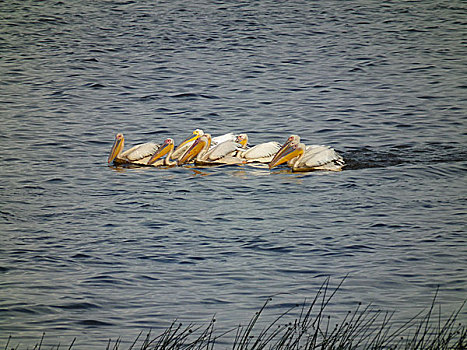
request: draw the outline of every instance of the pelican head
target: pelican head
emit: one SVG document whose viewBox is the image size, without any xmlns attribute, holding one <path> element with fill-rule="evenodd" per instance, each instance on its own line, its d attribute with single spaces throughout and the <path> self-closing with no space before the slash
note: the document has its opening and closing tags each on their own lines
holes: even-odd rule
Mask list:
<svg viewBox="0 0 467 350">
<path fill-rule="evenodd" d="M 149 160 L 146 165 L 152 165 L 155 161 L 164 156 L 172 150 L 173 150 L 174 146 L 174 140 L 171 138 L 167 138 L 161 146 L 157 151 Z"/>
<path fill-rule="evenodd" d="M 176 152 L 191 142 L 195 141 L 197 139 L 201 136 L 204 135 L 204 131 L 201 129 L 195 129 L 192 133 L 192 135 L 187 138 L 183 141 L 176 147 L 175 152 Z"/>
<path fill-rule="evenodd" d="M 109 156 L 108 158 L 108 162 L 109 164 L 113 162 L 116 157 L 122 152 L 124 145 L 124 138 L 123 134 L 119 133 L 117 133 L 115 137 L 115 140 Z"/>
<path fill-rule="evenodd" d="M 289 143 L 294 142 L 298 144 L 301 142 L 300 136 L 296 135 L 292 135 L 287 139 L 286 143 Z"/>
<path fill-rule="evenodd" d="M 300 156 L 304 151 L 303 147 L 298 147 L 301 145 L 304 145 L 300 143 L 300 137 L 297 135 L 291 135 L 279 150 L 269 164 L 269 170 L 279 165 L 289 161 L 294 158 Z"/>
<path fill-rule="evenodd" d="M 235 142 L 241 145 L 243 147 L 241 148 L 246 148 L 248 143 L 248 135 L 244 133 L 245 134 L 239 134 L 236 138 Z"/>
<path fill-rule="evenodd" d="M 194 159 L 203 149 L 207 149 L 210 147 L 211 141 L 211 135 L 209 134 L 203 134 L 195 140 L 195 141 L 187 151 L 178 159 L 177 164 L 180 165 L 187 163 Z"/>
</svg>

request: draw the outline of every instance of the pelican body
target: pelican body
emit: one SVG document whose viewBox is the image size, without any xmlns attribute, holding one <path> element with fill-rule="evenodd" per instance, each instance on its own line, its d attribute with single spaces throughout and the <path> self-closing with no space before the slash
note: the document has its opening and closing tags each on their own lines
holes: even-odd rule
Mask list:
<svg viewBox="0 0 467 350">
<path fill-rule="evenodd" d="M 269 163 L 273 158 L 276 153 L 277 153 L 281 146 L 278 142 L 268 142 L 259 144 L 254 146 L 250 148 L 247 148 L 248 140 L 247 134 L 240 134 L 237 138 L 237 143 L 241 144 L 243 149 L 239 149 L 235 156 L 245 160 L 246 163 Z"/>
<path fill-rule="evenodd" d="M 117 165 L 126 164 L 145 165 L 152 155 L 158 150 L 159 146 L 157 144 L 150 142 L 134 146 L 126 151 L 123 151 L 124 145 L 124 137 L 122 133 L 116 134 L 114 144 L 108 158 L 108 164 L 111 164 L 112 162 Z"/>
<path fill-rule="evenodd" d="M 345 164 L 344 160 L 332 147 L 321 145 L 317 145 L 305 146 L 305 144 L 300 142 L 300 137 L 297 135 L 291 135 L 274 157 L 269 164 L 270 169 L 287 162 L 287 165 L 295 172 L 300 172 L 318 170 L 341 171 Z"/>
</svg>

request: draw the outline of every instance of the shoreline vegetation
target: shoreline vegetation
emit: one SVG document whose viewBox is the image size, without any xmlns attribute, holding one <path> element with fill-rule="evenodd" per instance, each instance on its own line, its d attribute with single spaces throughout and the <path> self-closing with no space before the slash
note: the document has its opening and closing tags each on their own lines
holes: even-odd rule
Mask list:
<svg viewBox="0 0 467 350">
<path fill-rule="evenodd" d="M 394 312 L 376 310 L 370 305 L 363 307 L 360 302 L 354 311 L 349 311 L 340 322 L 333 324 L 331 315 L 326 314 L 325 310 L 345 279 L 345 277 L 334 290 L 329 289 L 329 277 L 321 286 L 312 300 L 292 307 L 268 323 L 258 321 L 273 298 L 268 299 L 259 310 L 255 313 L 246 326 L 240 326 L 218 335 L 215 329 L 216 318 L 212 319 L 207 325 L 183 324 L 175 321 L 167 328 L 157 335 L 153 335 L 151 331 L 143 332 L 130 344 L 124 345 L 121 339 L 110 340 L 101 347 L 106 350 L 215 350 L 220 349 L 243 350 L 304 350 L 319 349 L 323 350 L 338 349 L 438 349 L 467 349 L 467 327 L 457 318 L 465 307 L 466 301 L 448 317 L 442 319 L 440 306 L 436 304 L 437 291 L 428 310 L 423 310 L 409 320 L 397 323 L 392 321 Z M 37 350 L 56 349 L 64 349 L 73 350 L 77 340 L 76 337 L 68 346 L 54 345 L 44 345 L 44 333 L 39 342 L 29 349 Z M 6 350 L 21 350 L 21 344 L 14 345 L 17 341 L 10 335 L 4 348 Z M 233 341 L 227 343 L 223 341 L 227 334 L 233 336 Z M 297 315 L 291 322 L 286 318 L 293 313 Z"/>
</svg>

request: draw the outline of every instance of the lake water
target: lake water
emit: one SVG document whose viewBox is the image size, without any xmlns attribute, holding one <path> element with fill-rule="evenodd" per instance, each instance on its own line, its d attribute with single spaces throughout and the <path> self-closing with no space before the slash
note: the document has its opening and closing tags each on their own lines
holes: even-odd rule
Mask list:
<svg viewBox="0 0 467 350">
<path fill-rule="evenodd" d="M 131 342 L 141 330 L 165 328 L 175 319 L 204 325 L 215 314 L 219 330 L 246 323 L 270 295 L 274 295 L 270 318 L 314 295 L 328 275 L 333 286 L 348 275 L 330 308 L 337 316 L 361 303 L 396 312 L 395 319 L 406 320 L 430 305 L 438 286 L 442 315 L 458 309 L 467 296 L 466 172 L 467 168 L 466 126 L 466 3 L 461 1 L 354 2 L 330 1 L 50 1 L 8 1 L 0 2 L 0 113 L 1 117 L 0 224 L 0 348 L 11 334 L 13 344 L 34 345 L 46 331 L 46 344 L 68 344 L 77 336 L 75 349 L 104 349 L 108 338 Z M 272 140 L 283 143 L 290 134 L 299 134 L 306 144 L 327 144 L 338 150 L 349 163 L 344 172 L 295 174 L 282 167 L 272 170 L 250 167 L 139 169 L 109 167 L 106 162 L 116 132 L 123 132 L 128 145 L 172 137 L 179 143 L 197 127 L 216 136 L 230 131 L 248 133 L 251 145 Z M 465 323 L 467 315 L 465 308 L 458 317 Z"/>
</svg>

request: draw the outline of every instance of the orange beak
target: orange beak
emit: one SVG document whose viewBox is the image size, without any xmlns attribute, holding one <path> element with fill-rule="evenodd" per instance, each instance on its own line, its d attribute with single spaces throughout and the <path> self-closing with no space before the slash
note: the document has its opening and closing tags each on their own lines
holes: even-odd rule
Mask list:
<svg viewBox="0 0 467 350">
<path fill-rule="evenodd" d="M 291 141 L 287 141 L 279 150 L 269 164 L 269 169 L 271 169 L 292 159 L 296 157 L 301 155 L 304 151 L 300 149 L 293 145 L 291 145 Z"/>
<path fill-rule="evenodd" d="M 124 144 L 124 140 L 123 135 L 119 134 L 117 134 L 116 138 L 113 145 L 112 149 L 108 158 L 108 164 L 112 163 L 116 157 L 120 154 L 123 148 Z"/>
<path fill-rule="evenodd" d="M 205 146 L 207 142 L 203 139 L 198 138 L 193 144 L 180 158 L 177 162 L 178 166 L 189 162 L 198 155 Z"/>
<path fill-rule="evenodd" d="M 166 140 L 164 143 L 158 150 L 150 159 L 147 163 L 147 165 L 152 165 L 157 160 L 162 157 L 166 155 L 167 155 L 167 153 L 174 148 L 174 146 L 173 142 Z"/>
<path fill-rule="evenodd" d="M 177 154 L 178 151 L 185 146 L 190 143 L 193 142 L 199 138 L 203 133 L 199 131 L 198 132 L 198 129 L 193 132 L 192 136 L 188 137 L 175 148 L 174 154 Z"/>
</svg>

